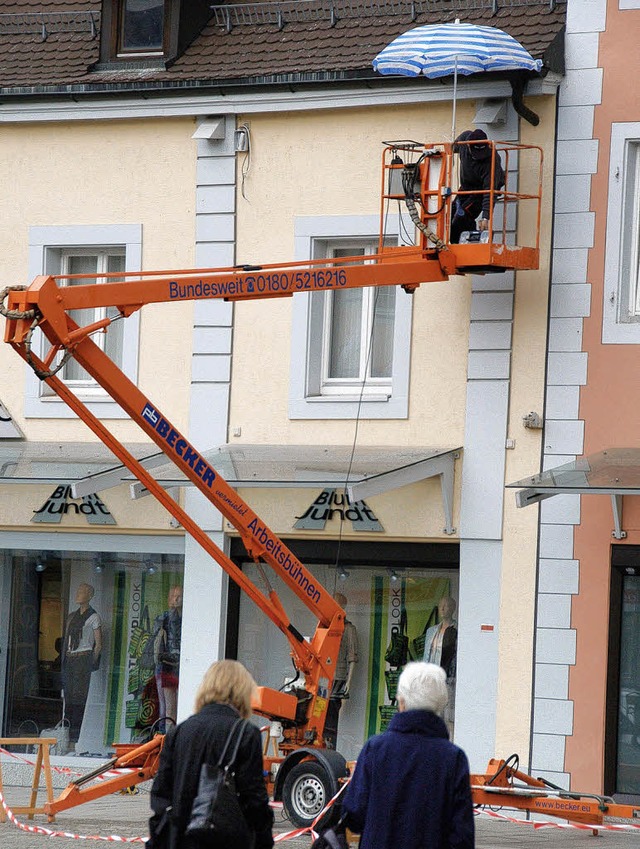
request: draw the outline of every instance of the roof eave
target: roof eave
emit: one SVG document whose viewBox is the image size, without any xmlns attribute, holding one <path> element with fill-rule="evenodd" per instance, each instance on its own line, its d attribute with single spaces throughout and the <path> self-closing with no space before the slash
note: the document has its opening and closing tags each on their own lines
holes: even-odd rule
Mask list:
<svg viewBox="0 0 640 849">
<path fill-rule="evenodd" d="M 3 98 L 55 97 L 136 94 L 146 95 L 190 92 L 194 91 L 203 92 L 209 91 L 221 94 L 230 90 L 252 90 L 278 87 L 353 84 L 361 83 L 365 87 L 374 88 L 391 86 L 401 81 L 405 85 L 440 85 L 441 80 L 429 80 L 423 77 L 412 78 L 406 77 L 381 76 L 369 68 L 344 71 L 324 71 L 267 75 L 258 75 L 250 77 L 219 79 L 208 78 L 195 80 L 133 81 L 118 83 L 76 83 L 63 85 L 6 87 L 0 89 L 0 103 Z M 509 75 L 505 73 L 486 74 L 496 81 L 508 79 Z M 542 73 L 527 73 L 529 79 L 539 79 L 546 74 L 544 68 Z"/>
</svg>

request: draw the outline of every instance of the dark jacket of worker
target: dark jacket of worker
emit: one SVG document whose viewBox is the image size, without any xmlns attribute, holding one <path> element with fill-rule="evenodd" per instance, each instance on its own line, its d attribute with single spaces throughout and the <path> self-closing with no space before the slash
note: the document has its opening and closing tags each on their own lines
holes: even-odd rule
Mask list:
<svg viewBox="0 0 640 849">
<path fill-rule="evenodd" d="M 203 706 L 201 710 L 170 731 L 165 739 L 158 770 L 152 786 L 150 802 L 153 813 L 150 822 L 150 839 L 147 844 L 148 849 L 167 844 L 155 836 L 165 809 L 172 805 L 169 846 L 173 849 L 198 846 L 185 838 L 184 833 L 190 818 L 193 800 L 197 795 L 201 763 L 217 763 L 231 728 L 238 718 L 238 712 L 227 704 L 211 703 Z M 255 835 L 254 849 L 270 849 L 273 845 L 272 830 L 273 817 L 263 777 L 262 747 L 260 733 L 256 726 L 249 724 L 244 732 L 235 764 L 236 786 L 241 807 L 248 823 Z"/>
<path fill-rule="evenodd" d="M 462 205 L 467 216 L 476 219 L 482 211 L 482 218 L 489 219 L 490 215 L 490 197 L 492 161 L 495 160 L 494 178 L 493 186 L 495 190 L 501 189 L 505 183 L 505 176 L 499 155 L 492 156 L 494 149 L 491 145 L 483 144 L 483 140 L 487 140 L 486 134 L 480 130 L 466 130 L 457 137 L 453 149 L 460 156 L 460 191 L 487 190 L 484 194 L 459 196 L 458 200 Z M 457 144 L 466 141 L 475 141 L 475 144 Z"/>
<path fill-rule="evenodd" d="M 394 715 L 386 732 L 369 739 L 359 755 L 355 771 L 346 791 L 343 805 L 348 827 L 361 835 L 359 849 L 474 849 L 474 826 L 468 762 L 464 752 L 449 741 L 446 726 L 440 717 L 428 710 L 408 710 Z"/>
</svg>

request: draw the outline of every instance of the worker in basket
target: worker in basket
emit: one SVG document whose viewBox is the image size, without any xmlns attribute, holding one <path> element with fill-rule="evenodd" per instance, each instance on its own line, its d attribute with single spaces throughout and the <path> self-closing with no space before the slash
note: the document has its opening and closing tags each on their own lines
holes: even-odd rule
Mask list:
<svg viewBox="0 0 640 849">
<path fill-rule="evenodd" d="M 459 243 L 461 235 L 464 231 L 488 230 L 489 220 L 491 212 L 491 196 L 489 192 L 491 185 L 492 162 L 494 171 L 493 189 L 499 191 L 505 184 L 505 174 L 499 157 L 488 140 L 486 133 L 479 129 L 463 131 L 456 139 L 453 148 L 454 153 L 458 153 L 460 160 L 460 192 L 479 192 L 475 194 L 467 194 L 459 195 L 454 199 L 451 212 L 450 242 L 454 244 Z"/>
</svg>

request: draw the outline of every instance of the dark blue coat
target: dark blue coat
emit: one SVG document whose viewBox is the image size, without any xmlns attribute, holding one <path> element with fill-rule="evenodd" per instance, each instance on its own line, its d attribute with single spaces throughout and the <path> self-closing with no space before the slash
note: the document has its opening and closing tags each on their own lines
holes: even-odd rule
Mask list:
<svg viewBox="0 0 640 849">
<path fill-rule="evenodd" d="M 471 795 L 468 761 L 463 751 L 450 742 L 444 722 L 432 712 L 424 710 L 411 710 L 394 715 L 387 731 L 368 740 L 361 752 L 343 802 L 348 828 L 362 835 L 359 849 L 474 849 L 474 819 Z"/>
</svg>

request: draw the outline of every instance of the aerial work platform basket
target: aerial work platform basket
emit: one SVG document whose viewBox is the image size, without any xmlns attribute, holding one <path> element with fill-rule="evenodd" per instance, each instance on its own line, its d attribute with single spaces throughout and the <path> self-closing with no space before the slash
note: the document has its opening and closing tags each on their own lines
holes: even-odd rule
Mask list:
<svg viewBox="0 0 640 849">
<path fill-rule="evenodd" d="M 539 267 L 543 153 L 539 146 L 500 143 L 488 141 L 482 143 L 490 148 L 491 176 L 489 188 L 462 191 L 459 187 L 459 149 L 472 146 L 478 142 L 463 142 L 427 145 L 409 140 L 386 142 L 383 150 L 379 253 L 399 261 L 403 253 L 419 247 L 424 256 L 437 252 L 443 268 L 450 274 L 489 273 L 510 270 L 533 270 Z M 456 199 L 472 198 L 481 203 L 488 196 L 490 210 L 487 231 L 474 230 L 464 234 L 459 243 L 454 244 L 449 240 Z M 399 231 L 404 244 L 398 249 L 389 247 L 386 238 L 389 216 L 399 215 Z M 494 187 L 495 166 L 498 158 L 504 170 L 506 180 L 500 190 Z"/>
</svg>

